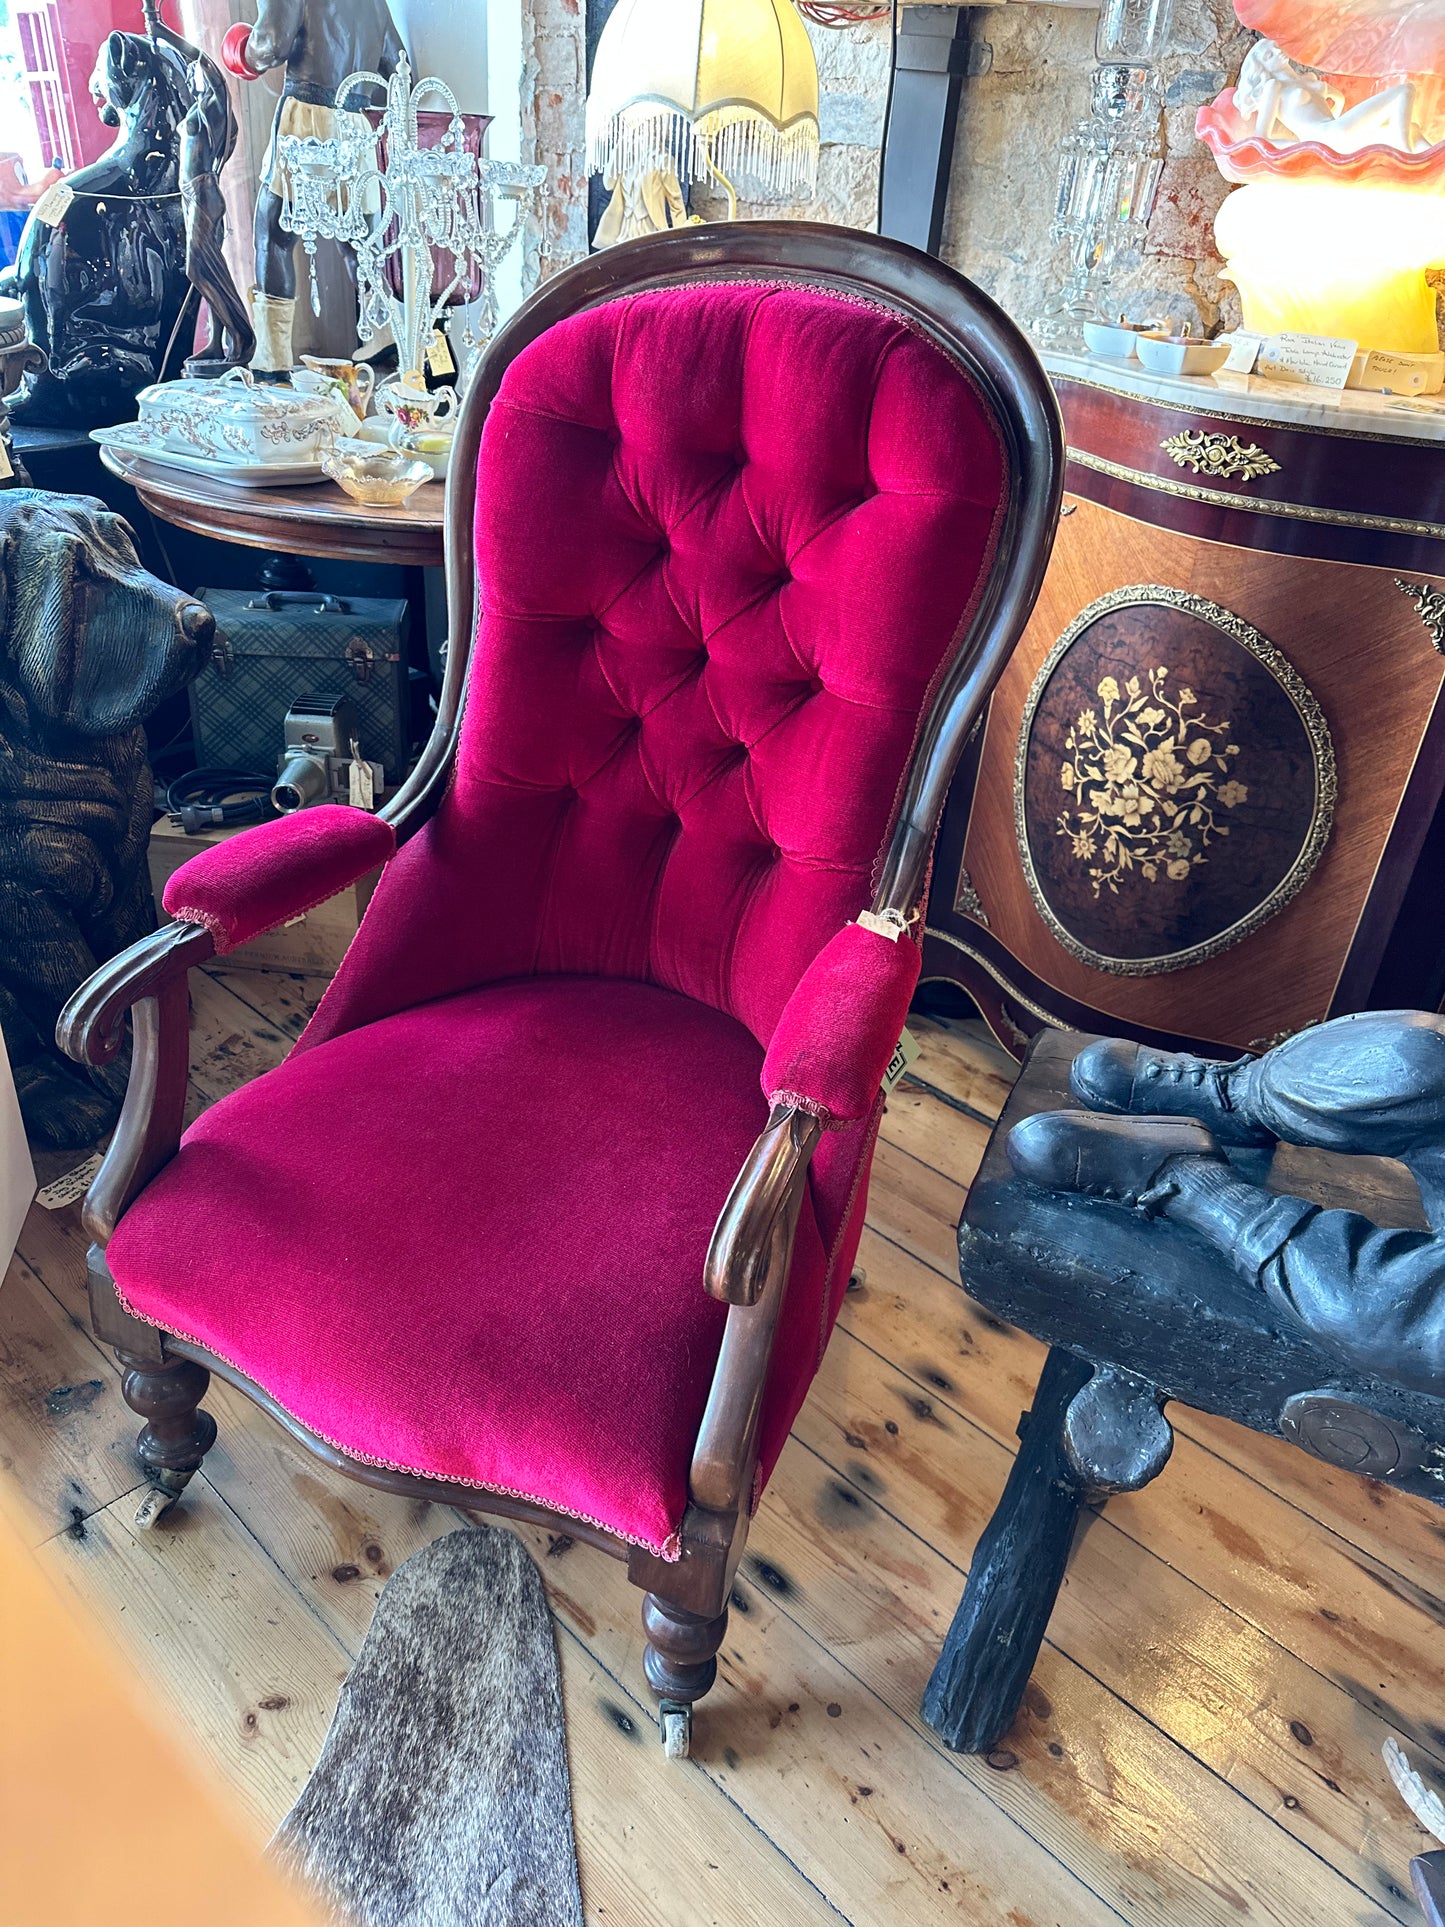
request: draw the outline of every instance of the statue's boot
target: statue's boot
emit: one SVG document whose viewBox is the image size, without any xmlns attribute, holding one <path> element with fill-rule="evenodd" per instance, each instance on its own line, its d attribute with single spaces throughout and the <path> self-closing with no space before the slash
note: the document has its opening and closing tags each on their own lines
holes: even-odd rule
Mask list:
<svg viewBox="0 0 1445 1927">
<path fill-rule="evenodd" d="M 289 373 L 294 364 L 293 344 L 296 303 L 294 298 L 276 297 L 254 288 L 251 296 L 252 318 L 256 343 L 251 365 L 257 376 L 279 377 Z"/>
<path fill-rule="evenodd" d="M 1159 1117 L 1129 1119 L 1076 1111 L 1036 1113 L 1013 1128 L 1007 1142 L 1008 1157 L 1019 1175 L 1048 1190 L 1079 1192 L 1155 1212 L 1160 1210 L 1177 1189 L 1168 1167 L 1179 1158 L 1206 1158 L 1222 1165 L 1223 1155 L 1207 1126 L 1194 1119 Z"/>
<path fill-rule="evenodd" d="M 1222 1144 L 1263 1146 L 1273 1143 L 1280 1133 L 1252 1113 L 1235 1087 L 1243 1072 L 1256 1068 L 1257 1060 L 1247 1057 L 1234 1062 L 1221 1062 L 1185 1054 L 1159 1051 L 1124 1040 L 1101 1040 L 1087 1046 L 1075 1058 L 1069 1079 L 1072 1095 L 1091 1110 L 1143 1116 L 1189 1117 L 1203 1121 Z"/>
<path fill-rule="evenodd" d="M 1262 1057 L 1223 1064 L 1182 1054 L 1158 1052 L 1125 1041 L 1103 1041 L 1087 1046 L 1075 1059 L 1070 1078 L 1073 1096 L 1094 1110 L 1140 1115 L 1192 1116 L 1204 1122 L 1223 1145 L 1266 1145 L 1278 1140 L 1343 1153 L 1392 1157 L 1405 1161 L 1417 1181 L 1430 1224 L 1445 1231 L 1445 1016 L 1425 1011 L 1364 1012 L 1304 1030 Z"/>
</svg>

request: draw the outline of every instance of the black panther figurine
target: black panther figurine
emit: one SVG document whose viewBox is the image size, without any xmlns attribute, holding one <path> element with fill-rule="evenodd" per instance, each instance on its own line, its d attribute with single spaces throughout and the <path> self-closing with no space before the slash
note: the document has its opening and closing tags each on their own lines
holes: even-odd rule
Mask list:
<svg viewBox="0 0 1445 1927">
<path fill-rule="evenodd" d="M 215 630 L 209 609 L 142 570 L 128 525 L 96 499 L 18 488 L 0 492 L 0 1020 L 28 1133 L 37 1148 L 88 1146 L 113 1123 L 125 1072 L 92 1080 L 61 1057 L 54 1045 L 56 1020 L 70 994 L 97 966 L 155 926 L 146 855 L 154 807 L 142 720 L 160 701 L 184 688 L 210 660 Z"/>
<path fill-rule="evenodd" d="M 101 47 L 91 87 L 103 120 L 121 131 L 106 155 L 56 185 L 74 196 L 53 221 L 30 216 L 7 287 L 24 302 L 27 337 L 47 355 L 48 368 L 28 372 L 8 406 L 15 423 L 101 426 L 134 417 L 137 391 L 158 379 L 189 296 L 186 225 L 180 182 L 180 130 L 194 104 L 186 66 L 174 48 L 141 35 L 113 32 Z"/>
</svg>

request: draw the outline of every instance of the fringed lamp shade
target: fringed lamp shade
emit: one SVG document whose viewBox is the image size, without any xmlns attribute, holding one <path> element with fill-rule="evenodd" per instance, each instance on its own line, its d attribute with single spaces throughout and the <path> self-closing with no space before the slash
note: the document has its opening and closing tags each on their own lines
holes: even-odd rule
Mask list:
<svg viewBox="0 0 1445 1927">
<path fill-rule="evenodd" d="M 643 199 L 657 203 L 656 186 L 680 187 L 696 177 L 716 176 L 729 194 L 730 212 L 735 212 L 735 198 L 781 203 L 809 200 L 815 192 L 819 141 L 817 69 L 807 31 L 790 0 L 620 0 L 599 38 L 587 108 L 588 167 L 612 186 L 624 233 L 662 224 L 639 213 Z M 625 199 L 636 217 L 629 222 L 620 213 Z"/>
</svg>

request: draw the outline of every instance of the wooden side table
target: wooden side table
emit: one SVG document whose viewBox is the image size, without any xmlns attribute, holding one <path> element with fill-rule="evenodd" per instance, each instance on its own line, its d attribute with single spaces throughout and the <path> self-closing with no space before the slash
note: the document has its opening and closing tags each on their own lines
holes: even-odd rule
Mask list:
<svg viewBox="0 0 1445 1927">
<path fill-rule="evenodd" d="M 230 485 L 174 467 L 120 457 L 107 448 L 101 454 L 106 470 L 132 485 L 144 506 L 156 517 L 183 529 L 229 543 L 291 555 L 426 567 L 439 566 L 443 561 L 444 485 L 429 482 L 403 506 L 383 509 L 362 508 L 330 481 L 285 488 L 252 488 Z"/>
<path fill-rule="evenodd" d="M 1339 406 L 1272 383 L 1160 379 L 1091 357 L 1047 356 L 1069 439 L 1068 497 L 1043 595 L 955 785 L 942 831 L 928 918 L 924 976 L 960 982 L 1016 1054 L 1045 1023 L 1227 1053 L 1265 1046 L 1311 1023 L 1360 1008 L 1438 1004 L 1445 947 L 1436 935 L 1445 827 L 1445 411 L 1350 393 Z"/>
</svg>

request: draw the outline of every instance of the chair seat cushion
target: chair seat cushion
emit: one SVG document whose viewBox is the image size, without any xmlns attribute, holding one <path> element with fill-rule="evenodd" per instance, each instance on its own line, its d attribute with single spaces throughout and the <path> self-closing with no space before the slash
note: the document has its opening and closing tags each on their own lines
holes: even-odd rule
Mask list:
<svg viewBox="0 0 1445 1927">
<path fill-rule="evenodd" d="M 493 985 L 408 1010 L 304 1051 L 212 1107 L 187 1133 L 178 1154 L 126 1213 L 107 1253 L 123 1302 L 141 1317 L 199 1345 L 248 1376 L 311 1430 L 360 1460 L 533 1499 L 673 1558 L 687 1495 L 687 1473 L 727 1314 L 703 1292 L 702 1265 L 718 1212 L 765 1117 L 759 1045 L 737 1021 L 677 993 L 632 981 L 553 976 Z M 778 1348 L 789 1411 L 817 1360 L 825 1260 L 807 1200 Z"/>
</svg>

